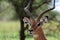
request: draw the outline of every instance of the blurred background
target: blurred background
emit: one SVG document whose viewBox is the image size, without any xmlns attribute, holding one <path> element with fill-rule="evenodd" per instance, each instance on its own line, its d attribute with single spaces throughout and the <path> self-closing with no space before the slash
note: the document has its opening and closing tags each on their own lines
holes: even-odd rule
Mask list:
<svg viewBox="0 0 60 40">
<path fill-rule="evenodd" d="M 0 40 L 30 40 L 34 40 L 32 35 L 30 35 L 28 31 L 28 27 L 25 27 L 28 25 L 23 23 L 25 22 L 22 21 L 25 16 L 29 17 L 28 16 L 24 11 L 25 10 L 23 10 L 26 5 L 27 5 L 29 0 L 0 0 Z M 60 0 L 56 0 L 56 8 L 53 10 L 49 12 L 46 13 L 49 13 L 44 15 L 44 16 L 48 16 L 48 22 L 43 25 L 43 29 L 47 39 L 50 40 L 60 40 Z M 51 3 L 53 2 L 50 2 L 42 6 L 37 9 L 33 10 L 31 8 L 31 10 L 33 13 L 34 17 L 37 17 L 38 14 L 39 16 L 39 12 L 40 13 L 44 10 L 49 8 L 53 5 Z M 36 7 L 45 0 L 35 0 L 32 7 Z M 52 1 L 53 0 L 51 0 L 51 1 Z M 22 38 L 23 38 L 24 39 L 22 39 Z"/>
</svg>

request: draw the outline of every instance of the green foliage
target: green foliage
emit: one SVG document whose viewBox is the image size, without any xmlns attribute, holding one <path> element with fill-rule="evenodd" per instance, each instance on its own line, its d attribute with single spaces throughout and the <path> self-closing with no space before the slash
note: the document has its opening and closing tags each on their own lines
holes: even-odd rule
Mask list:
<svg viewBox="0 0 60 40">
<path fill-rule="evenodd" d="M 48 16 L 48 20 L 57 20 L 56 17 L 57 15 L 58 17 L 58 12 L 54 11 L 52 11 L 48 12 L 47 14 L 44 14 Z"/>
<path fill-rule="evenodd" d="M 11 19 L 16 18 L 13 16 L 17 13 L 14 11 L 14 8 L 11 3 L 9 3 L 6 1 L 1 1 L 1 6 L 0 15 L 0 19 L 1 19 L 5 18 L 10 20 Z"/>
<path fill-rule="evenodd" d="M 18 25 L 20 25 L 19 21 L 12 21 L 4 22 L 0 21 L 0 40 L 19 40 L 19 34 L 20 26 Z M 46 33 L 46 38 L 49 40 L 60 40 L 60 32 L 51 33 L 51 32 L 47 30 L 49 30 L 49 28 L 48 29 L 44 29 L 45 35 Z M 52 23 L 46 23 L 43 28 L 44 28 L 49 27 L 49 24 L 51 28 L 55 29 L 54 28 L 60 23 L 52 21 L 50 22 Z M 26 40 L 33 40 L 34 39 L 33 36 L 29 36 L 29 33 L 28 36 L 26 32 Z M 55 31 L 51 31 L 53 32 Z M 57 30 L 56 29 L 56 31 L 57 31 Z"/>
<path fill-rule="evenodd" d="M 19 14 L 19 15 L 21 17 L 21 16 L 26 16 L 26 14 L 25 14 L 23 9 L 27 5 L 27 1 L 24 1 L 24 0 L 21 1 L 21 0 L 9 0 L 9 2 L 8 1 L 1 1 L 0 3 L 1 3 L 1 9 L 0 12 L 2 11 L 2 13 L 0 13 L 0 18 L 2 18 L 7 16 L 9 19 L 14 19 L 15 20 L 15 19 L 18 19 L 18 14 Z M 46 4 L 38 8 L 38 9 L 35 10 L 35 11 L 33 11 L 33 15 L 35 15 L 36 16 L 39 15 L 40 13 L 49 8 L 48 4 Z M 55 12 L 55 11 L 50 11 L 50 12 L 48 12 L 48 14 L 46 13 L 47 16 L 49 16 L 49 20 L 55 20 L 56 19 L 56 15 L 58 15 L 58 12 Z M 34 1 L 33 6 L 37 6 L 42 3 L 44 0 L 36 0 Z M 17 10 L 16 9 L 15 7 L 17 7 Z M 13 3 L 14 5 L 11 4 Z M 17 11 L 18 13 L 16 14 Z M 11 2 L 13 2 L 11 3 Z M 14 6 L 16 6 L 14 7 Z M 19 12 L 18 11 L 19 11 Z"/>
</svg>

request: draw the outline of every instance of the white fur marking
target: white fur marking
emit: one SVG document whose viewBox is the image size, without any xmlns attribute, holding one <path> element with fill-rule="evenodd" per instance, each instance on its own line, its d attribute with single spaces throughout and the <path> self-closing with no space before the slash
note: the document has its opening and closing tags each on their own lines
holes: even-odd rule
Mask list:
<svg viewBox="0 0 60 40">
<path fill-rule="evenodd" d="M 36 38 L 40 35 L 34 34 L 33 37 Z"/>
</svg>

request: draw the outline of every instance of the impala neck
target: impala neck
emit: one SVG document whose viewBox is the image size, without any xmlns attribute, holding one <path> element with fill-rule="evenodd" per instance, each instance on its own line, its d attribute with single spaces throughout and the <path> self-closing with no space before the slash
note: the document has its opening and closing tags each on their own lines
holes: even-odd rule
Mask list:
<svg viewBox="0 0 60 40">
<path fill-rule="evenodd" d="M 33 33 L 34 40 L 47 40 L 45 37 L 44 33 L 43 32 L 42 27 L 40 27 L 40 29 L 39 27 L 37 31 L 36 29 Z"/>
</svg>

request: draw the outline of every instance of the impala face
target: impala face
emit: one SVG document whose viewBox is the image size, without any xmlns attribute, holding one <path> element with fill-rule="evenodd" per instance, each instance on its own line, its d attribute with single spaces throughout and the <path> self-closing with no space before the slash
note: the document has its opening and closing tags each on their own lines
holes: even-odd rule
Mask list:
<svg viewBox="0 0 60 40">
<path fill-rule="evenodd" d="M 32 20 L 31 24 L 31 28 L 29 30 L 30 34 L 31 34 L 38 29 L 38 28 L 42 26 L 43 22 L 41 21 L 38 22 L 37 20 Z"/>
<path fill-rule="evenodd" d="M 31 28 L 29 30 L 30 34 L 31 34 L 43 25 L 43 23 L 47 22 L 47 17 L 46 17 L 42 20 L 38 21 L 36 20 L 32 20 L 31 18 L 31 20 L 25 17 L 24 17 L 23 21 L 30 24 Z"/>
</svg>

